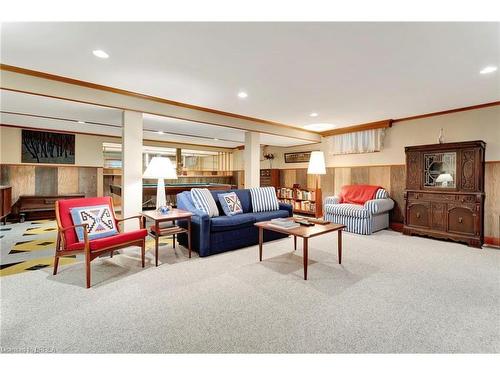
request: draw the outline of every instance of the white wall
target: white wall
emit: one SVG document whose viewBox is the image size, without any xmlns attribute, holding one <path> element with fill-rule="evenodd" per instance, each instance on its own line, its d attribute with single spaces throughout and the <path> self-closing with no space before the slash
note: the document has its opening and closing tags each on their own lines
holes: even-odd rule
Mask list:
<svg viewBox="0 0 500 375">
<path fill-rule="evenodd" d="M 482 140 L 486 142 L 486 161 L 500 161 L 500 106 L 492 106 L 479 109 L 454 113 L 395 123 L 391 128 L 386 129 L 383 151 L 375 153 L 342 155 L 329 155 L 325 138 L 320 144 L 284 148 L 280 147 L 268 147 L 266 152 L 275 153 L 275 159 L 272 167 L 281 169 L 292 168 L 307 168 L 307 163 L 298 163 L 288 164 L 284 162 L 284 152 L 319 150 L 325 151 L 327 167 L 383 165 L 405 164 L 404 146 L 436 143 L 440 128 L 444 129 L 445 142 L 454 142 L 472 140 Z M 263 161 L 260 168 L 269 168 L 269 161 Z"/>
<path fill-rule="evenodd" d="M 90 166 L 103 167 L 103 143 L 121 143 L 121 139 L 113 137 L 100 136 L 80 134 L 76 134 L 75 139 L 75 165 L 80 166 Z M 9 164 L 21 164 L 21 129 L 3 126 L 0 126 L 0 163 Z M 231 149 L 219 148 L 211 148 L 194 145 L 184 145 L 176 143 L 171 143 L 145 140 L 143 145 L 162 147 L 178 147 L 197 150 L 228 151 Z"/>
<path fill-rule="evenodd" d="M 75 165 L 80 166 L 88 166 L 103 167 L 103 148 L 102 144 L 105 142 L 112 142 L 115 138 L 101 137 L 89 135 L 76 134 L 75 139 Z M 1 126 L 0 128 L 1 140 L 0 163 L 9 164 L 21 164 L 21 129 Z"/>
</svg>

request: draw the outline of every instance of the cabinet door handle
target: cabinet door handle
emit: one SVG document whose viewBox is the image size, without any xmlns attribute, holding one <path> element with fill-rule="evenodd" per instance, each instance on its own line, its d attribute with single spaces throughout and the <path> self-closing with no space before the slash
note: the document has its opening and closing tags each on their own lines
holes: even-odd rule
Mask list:
<svg viewBox="0 0 500 375">
<path fill-rule="evenodd" d="M 417 212 L 416 215 L 417 218 L 420 218 L 421 214 L 420 216 L 420 212 Z"/>
<path fill-rule="evenodd" d="M 463 223 L 463 218 L 461 217 L 459 217 L 458 221 L 459 223 Z"/>
</svg>

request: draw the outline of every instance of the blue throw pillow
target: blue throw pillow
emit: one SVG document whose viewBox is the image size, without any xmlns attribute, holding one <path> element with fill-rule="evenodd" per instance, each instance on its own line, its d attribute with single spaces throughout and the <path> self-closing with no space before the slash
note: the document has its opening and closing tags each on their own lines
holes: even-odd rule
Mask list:
<svg viewBox="0 0 500 375">
<path fill-rule="evenodd" d="M 243 213 L 242 205 L 236 193 L 234 192 L 218 194 L 218 198 L 221 204 L 222 208 L 224 212 L 227 216 L 231 216 Z"/>
<path fill-rule="evenodd" d="M 84 224 L 88 224 L 88 236 L 89 240 L 112 236 L 118 233 L 113 215 L 109 206 L 107 205 L 101 205 L 97 206 L 77 207 L 71 208 L 71 214 L 74 225 Z M 84 230 L 81 226 L 75 229 L 78 238 L 80 242 L 84 241 Z"/>
</svg>

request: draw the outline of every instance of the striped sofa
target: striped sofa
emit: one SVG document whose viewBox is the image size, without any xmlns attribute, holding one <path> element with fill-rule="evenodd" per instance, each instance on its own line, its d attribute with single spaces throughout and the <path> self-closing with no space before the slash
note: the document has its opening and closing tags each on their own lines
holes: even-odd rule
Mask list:
<svg viewBox="0 0 500 375">
<path fill-rule="evenodd" d="M 325 219 L 332 222 L 346 225 L 346 230 L 353 233 L 362 234 L 369 234 L 389 227 L 389 211 L 394 207 L 394 203 L 385 189 L 378 189 L 375 195 L 375 199 L 366 201 L 364 205 L 345 203 L 339 203 L 340 199 L 336 196 L 328 197 L 325 199 L 324 206 Z"/>
</svg>

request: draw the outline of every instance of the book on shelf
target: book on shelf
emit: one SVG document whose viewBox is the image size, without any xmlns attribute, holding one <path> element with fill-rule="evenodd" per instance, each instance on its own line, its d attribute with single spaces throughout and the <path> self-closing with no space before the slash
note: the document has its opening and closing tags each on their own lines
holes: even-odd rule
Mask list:
<svg viewBox="0 0 500 375">
<path fill-rule="evenodd" d="M 315 211 L 316 209 L 316 205 L 314 202 L 308 201 L 294 201 L 293 208 L 294 210 L 307 211 Z"/>
<path fill-rule="evenodd" d="M 296 191 L 296 199 L 303 200 L 311 201 L 315 201 L 316 199 L 315 194 L 316 196 L 315 191 L 311 191 L 298 189 Z"/>
<path fill-rule="evenodd" d="M 294 198 L 293 189 L 285 188 L 279 188 L 278 191 L 278 196 L 279 198 L 288 199 L 292 199 Z"/>
</svg>

